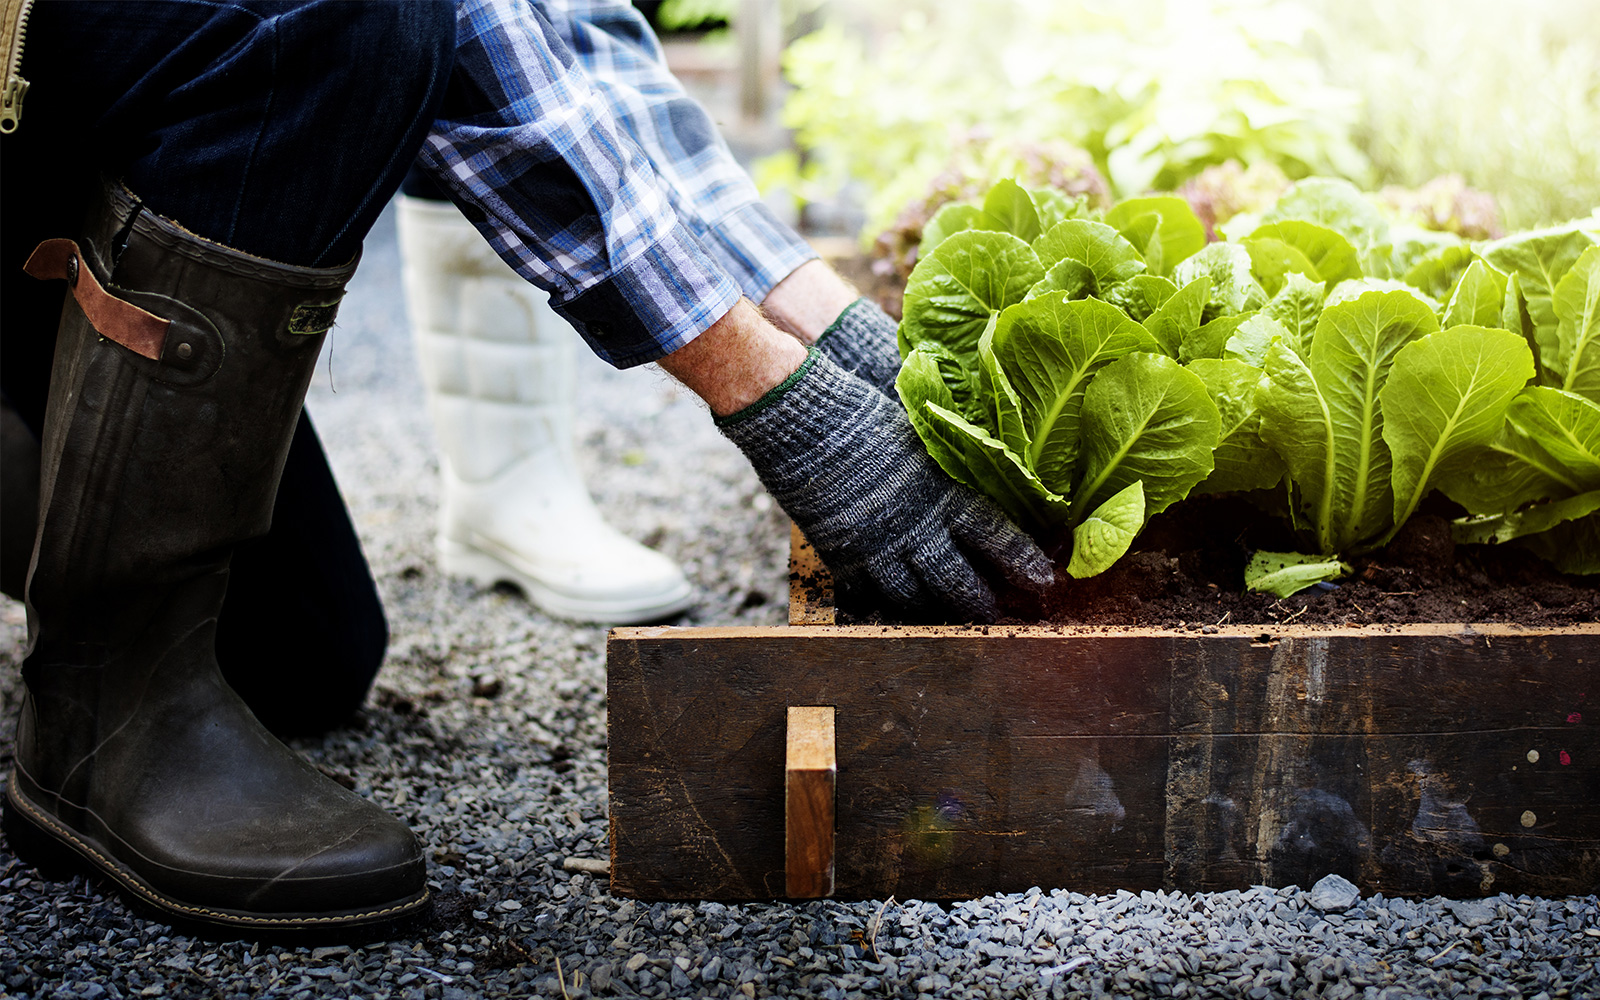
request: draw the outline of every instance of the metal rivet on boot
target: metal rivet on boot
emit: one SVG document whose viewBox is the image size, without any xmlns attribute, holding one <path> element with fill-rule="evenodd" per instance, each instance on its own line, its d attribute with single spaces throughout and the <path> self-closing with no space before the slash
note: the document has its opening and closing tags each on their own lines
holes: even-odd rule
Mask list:
<svg viewBox="0 0 1600 1000">
<path fill-rule="evenodd" d="M 193 349 L 191 345 L 185 342 L 178 345 L 176 349 L 177 356 L 181 359 L 189 359 L 193 353 Z"/>
<path fill-rule="evenodd" d="M 66 277 L 70 286 L 75 287 L 78 281 L 79 273 L 79 263 L 78 256 L 75 254 L 68 257 L 66 264 Z"/>
</svg>

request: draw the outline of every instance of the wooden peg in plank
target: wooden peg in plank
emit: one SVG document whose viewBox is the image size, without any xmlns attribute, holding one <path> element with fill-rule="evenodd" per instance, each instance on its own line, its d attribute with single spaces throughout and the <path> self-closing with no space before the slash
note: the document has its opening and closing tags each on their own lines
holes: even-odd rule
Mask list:
<svg viewBox="0 0 1600 1000">
<path fill-rule="evenodd" d="M 790 898 L 819 898 L 831 896 L 834 890 L 835 804 L 836 777 L 835 710 L 832 706 L 788 707 L 785 789 L 786 895 Z"/>
</svg>

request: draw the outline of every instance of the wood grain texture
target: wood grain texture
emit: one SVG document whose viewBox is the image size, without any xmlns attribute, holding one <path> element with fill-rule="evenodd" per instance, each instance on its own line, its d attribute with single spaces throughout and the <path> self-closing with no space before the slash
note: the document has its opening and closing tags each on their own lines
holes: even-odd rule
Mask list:
<svg viewBox="0 0 1600 1000">
<path fill-rule="evenodd" d="M 787 733 L 785 771 L 785 803 L 786 895 L 791 898 L 823 898 L 834 894 L 836 763 L 835 709 L 830 706 L 790 706 L 787 712 Z"/>
<path fill-rule="evenodd" d="M 650 628 L 614 630 L 608 649 L 613 891 L 642 898 L 770 899 L 785 894 L 784 770 L 787 706 L 832 704 L 837 710 L 836 896 L 962 898 L 1037 885 L 1091 891 L 1171 887 L 1204 890 L 1309 882 L 1331 871 L 1389 894 L 1590 893 L 1600 886 L 1600 691 L 1600 625 L 1536 632 L 1506 627 L 1445 625 L 1366 629 L 1226 629 L 1214 635 L 1129 629 L 925 627 Z"/>
</svg>

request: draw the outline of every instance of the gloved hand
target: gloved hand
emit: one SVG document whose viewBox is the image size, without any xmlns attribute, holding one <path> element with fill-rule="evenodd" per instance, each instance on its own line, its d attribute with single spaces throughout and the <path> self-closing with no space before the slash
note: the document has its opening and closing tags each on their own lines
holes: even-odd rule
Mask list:
<svg viewBox="0 0 1600 1000">
<path fill-rule="evenodd" d="M 815 346 L 839 367 L 858 376 L 899 406 L 900 400 L 894 384 L 901 364 L 897 340 L 897 323 L 869 298 L 861 297 L 847 307 L 818 339 Z"/>
<path fill-rule="evenodd" d="M 981 557 L 1018 585 L 1043 589 L 1055 576 L 1044 553 L 989 500 L 950 479 L 929 456 L 898 404 L 813 349 L 795 374 L 746 409 L 717 421 L 721 431 L 743 450 L 769 491 L 805 534 L 829 568 L 844 601 L 890 602 L 915 616 L 990 622 L 998 613 L 995 595 L 962 551 Z"/>
</svg>

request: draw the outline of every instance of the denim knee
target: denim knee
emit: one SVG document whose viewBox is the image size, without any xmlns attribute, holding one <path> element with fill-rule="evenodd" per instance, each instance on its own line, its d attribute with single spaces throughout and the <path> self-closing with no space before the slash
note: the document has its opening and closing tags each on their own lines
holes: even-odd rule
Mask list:
<svg viewBox="0 0 1600 1000">
<path fill-rule="evenodd" d="M 347 31 L 358 71 L 346 78 L 353 88 L 341 97 L 358 106 L 365 102 L 398 102 L 395 111 L 408 110 L 414 115 L 432 116 L 453 69 L 456 40 L 455 5 L 447 0 L 427 0 L 423 2 L 349 3 L 344 0 L 314 0 L 319 6 L 331 7 L 350 21 Z"/>
<path fill-rule="evenodd" d="M 243 14 L 242 37 L 220 36 L 227 47 L 199 44 L 186 92 L 192 96 L 163 124 L 152 154 L 133 161 L 126 174 L 130 186 L 146 198 L 154 211 L 176 219 L 195 231 L 246 252 L 299 265 L 326 266 L 347 262 L 399 184 L 426 136 L 454 68 L 455 6 L 446 0 L 356 3 L 322 0 L 295 3 L 231 0 L 212 15 L 232 25 Z"/>
</svg>

